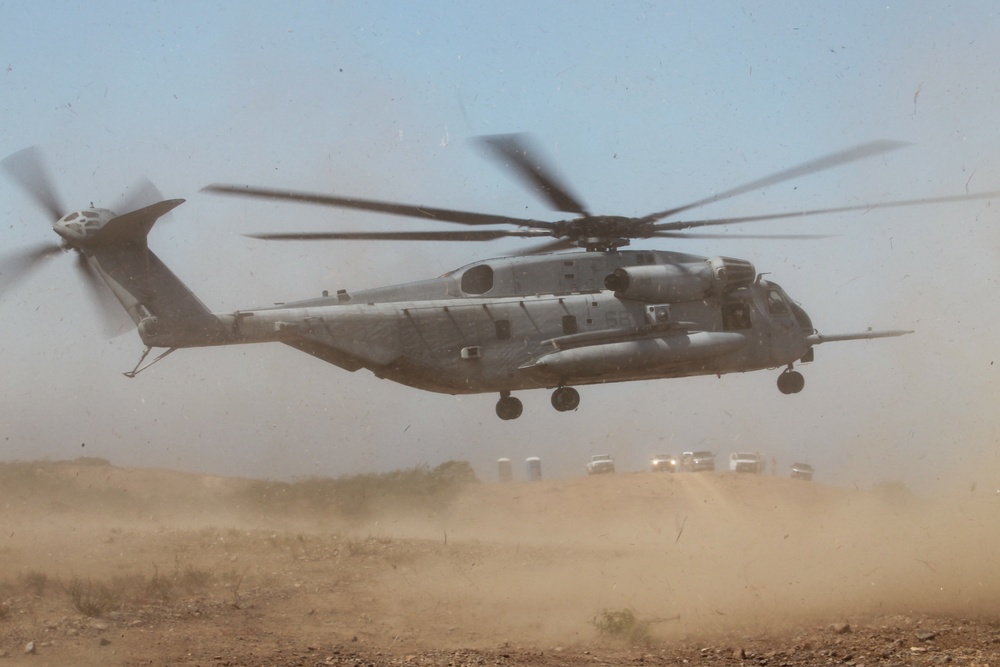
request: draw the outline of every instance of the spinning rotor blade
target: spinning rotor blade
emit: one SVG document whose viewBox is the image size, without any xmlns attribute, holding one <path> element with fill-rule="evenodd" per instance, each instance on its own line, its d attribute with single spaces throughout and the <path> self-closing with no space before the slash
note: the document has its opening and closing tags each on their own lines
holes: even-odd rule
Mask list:
<svg viewBox="0 0 1000 667">
<path fill-rule="evenodd" d="M 720 193 L 677 207 L 638 218 L 636 222 L 652 222 L 698 207 L 807 175 L 904 147 L 907 143 L 888 140 L 880 140 L 871 142 L 833 153 L 788 169 L 783 170 Z"/>
<path fill-rule="evenodd" d="M 882 208 L 888 208 L 927 205 L 932 204 L 1000 198 L 1000 190 L 980 193 L 894 201 L 836 207 L 750 216 L 658 223 L 653 226 L 656 231 L 676 231 L 698 227 L 736 224 L 811 216 L 816 215 L 857 211 L 866 211 Z M 737 238 L 732 236 L 728 238 Z"/>
<path fill-rule="evenodd" d="M 327 233 L 323 232 L 311 233 L 265 233 L 244 235 L 251 238 L 266 240 L 297 240 L 301 241 L 324 240 L 388 240 L 411 241 L 479 241 L 510 237 L 532 238 L 542 236 L 550 236 L 547 230 L 471 230 L 459 232 L 433 231 L 399 232 L 357 232 Z"/>
<path fill-rule="evenodd" d="M 86 290 L 101 322 L 103 331 L 108 337 L 114 337 L 131 329 L 133 324 L 119 304 L 117 300 L 97 274 L 83 253 L 79 252 L 77 258 L 77 267 Z"/>
<path fill-rule="evenodd" d="M 16 283 L 24 279 L 33 271 L 40 267 L 41 261 L 46 257 L 62 251 L 62 247 L 55 244 L 46 243 L 26 249 L 6 257 L 0 260 L 0 295 Z"/>
<path fill-rule="evenodd" d="M 28 147 L 4 159 L 0 163 L 14 181 L 18 183 L 26 193 L 32 197 L 39 206 L 47 212 L 51 222 L 58 220 L 67 212 L 56 192 L 39 150 L 37 147 Z"/>
<path fill-rule="evenodd" d="M 540 158 L 541 151 L 533 145 L 528 134 L 507 134 L 480 137 L 475 140 L 491 151 L 495 158 L 510 161 L 503 164 L 512 167 L 515 174 L 533 190 L 540 191 L 541 195 L 555 210 L 587 216 L 592 215 L 576 196 L 572 194 L 569 188 L 555 177 L 555 171 Z"/>
<path fill-rule="evenodd" d="M 122 213 L 129 213 L 161 201 L 165 198 L 155 185 L 148 178 L 142 178 L 135 183 L 129 190 L 124 193 L 121 203 L 117 209 Z"/>
<path fill-rule="evenodd" d="M 201 189 L 212 193 L 313 204 L 386 213 L 386 214 L 469 225 L 485 225 L 506 224 L 524 227 L 543 228 L 550 228 L 552 224 L 547 222 L 496 215 L 453 210 L 348 197 L 343 197 L 296 191 L 221 184 L 213 184 Z"/>
<path fill-rule="evenodd" d="M 523 249 L 517 254 L 524 255 L 537 255 L 555 252 L 574 248 L 578 247 L 575 240 L 563 238 L 539 245 Z"/>
<path fill-rule="evenodd" d="M 676 232 L 658 232 L 651 234 L 648 238 L 667 238 L 690 239 L 765 239 L 788 240 L 810 240 L 830 238 L 833 235 L 811 234 L 708 234 Z"/>
</svg>

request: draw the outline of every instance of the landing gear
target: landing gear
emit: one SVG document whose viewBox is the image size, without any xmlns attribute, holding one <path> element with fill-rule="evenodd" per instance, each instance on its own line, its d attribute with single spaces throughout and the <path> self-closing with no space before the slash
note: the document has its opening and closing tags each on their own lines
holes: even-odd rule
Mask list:
<svg viewBox="0 0 1000 667">
<path fill-rule="evenodd" d="M 805 381 L 801 373 L 794 371 L 790 365 L 787 369 L 780 374 L 777 380 L 777 385 L 780 392 L 784 394 L 795 394 L 801 392 L 804 387 Z"/>
<path fill-rule="evenodd" d="M 573 388 L 564 386 L 556 389 L 553 393 L 551 399 L 552 406 L 559 412 L 563 412 L 575 410 L 579 406 L 580 400 L 579 393 Z"/>
<path fill-rule="evenodd" d="M 509 391 L 503 391 L 496 405 L 496 413 L 499 418 L 503 420 L 514 420 L 521 416 L 523 410 L 523 406 L 520 400 L 511 396 Z"/>
</svg>

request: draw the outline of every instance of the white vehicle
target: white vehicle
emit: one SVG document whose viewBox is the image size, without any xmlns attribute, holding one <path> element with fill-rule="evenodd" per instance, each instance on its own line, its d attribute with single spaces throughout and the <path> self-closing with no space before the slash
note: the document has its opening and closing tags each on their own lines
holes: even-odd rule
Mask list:
<svg viewBox="0 0 1000 667">
<path fill-rule="evenodd" d="M 804 463 L 794 463 L 791 468 L 791 478 L 808 481 L 812 480 L 814 470 L 811 465 Z M 1000 494 L 1000 490 L 998 490 L 998 494 Z"/>
<path fill-rule="evenodd" d="M 593 455 L 587 465 L 587 471 L 588 475 L 607 473 L 615 473 L 615 465 L 611 456 L 607 454 L 600 454 L 598 455 Z"/>
<path fill-rule="evenodd" d="M 766 467 L 766 462 L 761 454 L 754 452 L 734 452 L 730 455 L 729 470 L 733 472 L 747 472 L 760 474 L 764 472 Z"/>
</svg>

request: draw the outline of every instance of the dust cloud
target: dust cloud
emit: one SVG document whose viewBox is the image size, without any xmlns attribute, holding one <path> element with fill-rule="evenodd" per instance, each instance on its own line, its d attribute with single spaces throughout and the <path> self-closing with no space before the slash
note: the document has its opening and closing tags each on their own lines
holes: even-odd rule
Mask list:
<svg viewBox="0 0 1000 667">
<path fill-rule="evenodd" d="M 468 479 L 416 493 L 360 483 L 333 491 L 321 480 L 275 483 L 146 469 L 119 469 L 101 460 L 6 464 L 0 494 L 0 556 L 6 620 L 0 620 L 0 640 L 31 631 L 11 620 L 29 618 L 57 624 L 80 614 L 63 592 L 76 582 L 145 581 L 143 599 L 122 599 L 104 616 L 122 627 L 122 650 L 169 652 L 179 608 L 215 609 L 185 620 L 185 633 L 216 637 L 233 614 L 249 614 L 274 632 L 309 642 L 366 642 L 372 646 L 488 647 L 510 643 L 527 647 L 588 646 L 601 640 L 594 621 L 602 613 L 629 610 L 647 626 L 654 643 L 747 633 L 791 633 L 820 624 L 897 615 L 977 616 L 993 613 L 1000 593 L 1000 575 L 991 559 L 1000 546 L 995 524 L 1000 499 L 985 489 L 932 497 L 917 495 L 901 484 L 885 483 L 864 491 L 765 475 L 725 473 L 631 473 L 530 482 L 488 483 Z M 24 583 L 42 578 L 52 583 L 44 596 L 26 596 Z M 150 602 L 150 581 L 174 588 Z M 197 592 L 180 588 L 183 581 L 203 582 Z M 71 639 L 59 650 L 75 650 Z"/>
</svg>

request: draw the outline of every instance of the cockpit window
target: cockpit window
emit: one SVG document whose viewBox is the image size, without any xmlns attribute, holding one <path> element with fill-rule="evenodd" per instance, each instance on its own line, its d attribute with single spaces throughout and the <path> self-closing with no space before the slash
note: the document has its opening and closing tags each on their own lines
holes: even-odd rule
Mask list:
<svg viewBox="0 0 1000 667">
<path fill-rule="evenodd" d="M 788 305 L 779 291 L 773 289 L 767 291 L 767 298 L 768 310 L 771 315 L 786 315 L 789 311 Z"/>
<path fill-rule="evenodd" d="M 461 288 L 464 293 L 476 295 L 484 294 L 491 290 L 493 286 L 494 276 L 492 268 L 486 264 L 480 264 L 469 269 L 462 275 L 461 282 Z"/>
</svg>

